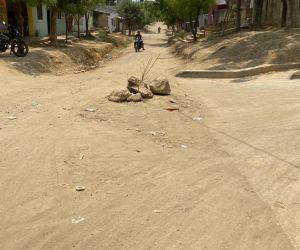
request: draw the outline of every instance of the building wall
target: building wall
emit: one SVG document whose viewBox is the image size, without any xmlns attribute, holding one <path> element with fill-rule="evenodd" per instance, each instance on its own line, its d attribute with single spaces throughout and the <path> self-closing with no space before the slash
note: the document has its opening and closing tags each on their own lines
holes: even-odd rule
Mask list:
<svg viewBox="0 0 300 250">
<path fill-rule="evenodd" d="M 43 19 L 41 20 L 40 21 L 37 17 L 37 8 L 36 6 L 32 7 L 31 14 L 32 12 L 32 20 L 33 24 L 32 27 L 34 35 L 36 35 L 42 37 L 48 36 L 48 30 L 47 13 L 47 9 L 45 5 L 42 6 L 43 15 Z"/>
<path fill-rule="evenodd" d="M 81 18 L 80 16 L 79 25 L 79 29 L 81 33 L 85 33 L 86 31 L 86 25 L 85 18 L 83 15 Z M 74 18 L 73 21 L 72 27 L 72 31 L 76 32 L 78 31 L 78 27 L 77 18 Z M 93 27 L 93 18 L 95 18 L 91 15 L 90 14 L 88 28 Z"/>
<path fill-rule="evenodd" d="M 48 13 L 46 5 L 43 5 L 42 7 L 43 15 L 43 19 L 41 20 L 40 21 L 37 17 L 37 8 L 36 6 L 32 7 L 29 7 L 32 9 L 28 13 L 28 15 L 32 17 L 32 31 L 30 35 L 34 35 L 33 36 L 37 35 L 40 37 L 45 37 L 49 35 L 48 30 L 48 16 L 47 18 Z M 57 34 L 60 35 L 64 34 L 66 26 L 65 25 L 65 19 L 63 11 L 61 14 L 61 17 L 57 19 Z M 29 15 L 29 14 L 31 11 L 31 15 Z"/>
<path fill-rule="evenodd" d="M 62 11 L 60 18 L 57 19 L 57 34 L 60 35 L 65 34 L 66 28 L 65 20 L 65 16 L 63 12 Z"/>
<path fill-rule="evenodd" d="M 108 14 L 102 13 L 95 13 L 94 11 L 94 26 L 98 28 L 103 28 L 108 27 L 109 23 L 108 25 Z"/>
</svg>

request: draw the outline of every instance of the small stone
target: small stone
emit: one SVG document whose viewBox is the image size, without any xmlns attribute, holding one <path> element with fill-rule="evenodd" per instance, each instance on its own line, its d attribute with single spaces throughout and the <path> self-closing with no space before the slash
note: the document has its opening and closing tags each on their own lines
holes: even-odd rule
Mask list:
<svg viewBox="0 0 300 250">
<path fill-rule="evenodd" d="M 18 118 L 14 116 L 10 116 L 6 118 L 10 119 L 8 120 L 14 120 Z"/>
<path fill-rule="evenodd" d="M 135 93 L 137 94 L 133 94 L 127 98 L 127 101 L 130 102 L 141 102 L 142 101 L 142 97 L 141 93 Z"/>
<path fill-rule="evenodd" d="M 200 117 L 195 117 L 194 116 L 193 121 L 200 121 L 204 118 Z"/>
<path fill-rule="evenodd" d="M 153 98 L 153 93 L 148 88 L 144 87 L 140 87 L 139 90 L 139 94 L 140 92 L 143 98 L 149 99 Z"/>
<path fill-rule="evenodd" d="M 83 191 L 85 190 L 85 187 L 83 186 L 77 186 L 76 189 L 75 187 L 76 191 L 80 191 L 78 192 Z"/>
<path fill-rule="evenodd" d="M 127 101 L 127 98 L 131 96 L 131 93 L 127 90 L 129 89 L 122 89 L 120 90 L 115 90 L 110 93 L 108 97 L 108 100 L 114 102 L 122 102 Z"/>
<path fill-rule="evenodd" d="M 90 112 L 95 112 L 97 110 L 93 108 L 86 108 L 85 111 Z"/>
<path fill-rule="evenodd" d="M 133 76 L 132 76 L 128 79 L 128 83 L 127 88 L 130 92 L 135 94 L 139 92 L 139 89 L 140 81 L 137 77 Z"/>
</svg>

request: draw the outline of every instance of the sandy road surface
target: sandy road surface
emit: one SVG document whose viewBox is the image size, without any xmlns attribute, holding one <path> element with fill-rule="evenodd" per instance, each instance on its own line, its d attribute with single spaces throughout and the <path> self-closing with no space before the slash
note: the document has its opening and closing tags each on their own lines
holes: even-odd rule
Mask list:
<svg viewBox="0 0 300 250">
<path fill-rule="evenodd" d="M 300 82 L 288 82 L 285 74 L 267 75 L 256 79 L 236 80 L 186 80 L 173 78 L 174 72 L 182 62 L 173 58 L 166 47 L 164 35 L 147 34 L 147 50 L 142 53 L 134 53 L 131 47 L 121 57 L 101 69 L 80 74 L 59 76 L 48 75 L 32 76 L 12 71 L 0 77 L 0 185 L 2 192 L 0 199 L 0 249 L 6 249 L 296 249 L 300 247 L 300 200 L 299 196 L 300 138 Z M 139 74 L 141 63 L 159 54 L 160 58 L 151 77 L 162 74 L 169 76 L 174 90 L 171 97 L 156 97 L 152 100 L 138 104 L 116 104 L 107 102 L 104 97 L 113 89 L 124 85 L 128 74 Z M 181 108 L 179 112 L 166 112 L 170 98 L 176 99 Z M 83 192 L 75 192 L 76 185 L 84 185 L 87 189 Z M 85 220 L 77 224 L 71 222 L 80 216 Z M 92 113 L 83 111 L 87 108 L 96 108 L 97 112 Z M 202 121 L 192 121 L 195 116 L 204 117 Z M 17 120 L 8 120 L 7 116 L 16 116 Z"/>
</svg>

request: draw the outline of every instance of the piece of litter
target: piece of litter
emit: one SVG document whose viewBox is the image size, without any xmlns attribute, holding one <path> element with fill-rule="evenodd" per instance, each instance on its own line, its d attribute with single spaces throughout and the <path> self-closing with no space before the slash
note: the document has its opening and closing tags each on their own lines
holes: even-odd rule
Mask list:
<svg viewBox="0 0 300 250">
<path fill-rule="evenodd" d="M 168 146 L 168 148 L 173 148 L 173 146 Z"/>
<path fill-rule="evenodd" d="M 6 118 L 10 119 L 8 120 L 14 120 L 18 118 L 14 116 L 10 116 Z"/>
<path fill-rule="evenodd" d="M 171 112 L 176 111 L 178 111 L 180 109 L 178 105 L 178 107 L 176 106 L 172 107 L 170 107 L 166 108 L 166 110 Z"/>
<path fill-rule="evenodd" d="M 150 133 L 152 136 L 156 136 L 157 133 L 153 131 L 150 131 Z"/>
<path fill-rule="evenodd" d="M 84 110 L 90 112 L 95 112 L 97 110 L 93 108 L 88 108 Z"/>
<path fill-rule="evenodd" d="M 72 220 L 72 224 L 77 224 L 85 220 L 83 217 L 78 216 L 77 218 L 73 218 Z"/>
<path fill-rule="evenodd" d="M 84 154 L 81 154 L 80 159 L 81 161 L 84 157 Z"/>
<path fill-rule="evenodd" d="M 204 118 L 200 117 L 195 117 L 194 116 L 193 121 L 200 121 Z"/>
<path fill-rule="evenodd" d="M 170 103 L 177 103 L 174 99 L 170 99 Z"/>
<path fill-rule="evenodd" d="M 76 191 L 84 191 L 85 189 L 85 187 L 83 186 L 78 186 L 74 189 L 76 189 Z"/>
<path fill-rule="evenodd" d="M 141 130 L 137 128 L 136 130 L 137 132 L 141 132 Z"/>
<path fill-rule="evenodd" d="M 153 210 L 154 213 L 161 213 L 161 211 L 159 210 Z"/>
<path fill-rule="evenodd" d="M 185 149 L 189 147 L 185 145 L 181 145 L 181 148 L 185 148 Z"/>
</svg>

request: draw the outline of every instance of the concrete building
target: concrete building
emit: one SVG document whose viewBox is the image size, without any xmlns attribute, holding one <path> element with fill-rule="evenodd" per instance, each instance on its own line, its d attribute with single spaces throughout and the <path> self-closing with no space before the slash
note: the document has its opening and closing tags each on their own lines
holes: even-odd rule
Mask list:
<svg viewBox="0 0 300 250">
<path fill-rule="evenodd" d="M 19 4 L 21 19 L 23 23 L 23 31 L 20 32 L 25 36 L 37 36 L 41 37 L 48 36 L 50 28 L 50 12 L 44 4 L 39 4 L 35 6 L 30 6 L 23 1 L 18 1 Z M 15 2 L 6 0 L 0 0 L 0 22 L 4 21 L 14 27 L 20 27 L 15 9 Z M 57 20 L 57 34 L 65 34 L 65 22 L 64 13 L 59 12 Z"/>
<path fill-rule="evenodd" d="M 93 13 L 94 19 L 94 27 L 103 28 L 107 28 L 111 31 L 109 32 L 118 32 L 122 31 L 122 25 L 121 18 L 118 14 L 113 6 L 109 6 L 106 5 L 102 6 L 98 6 L 94 11 L 94 15 Z"/>
</svg>

